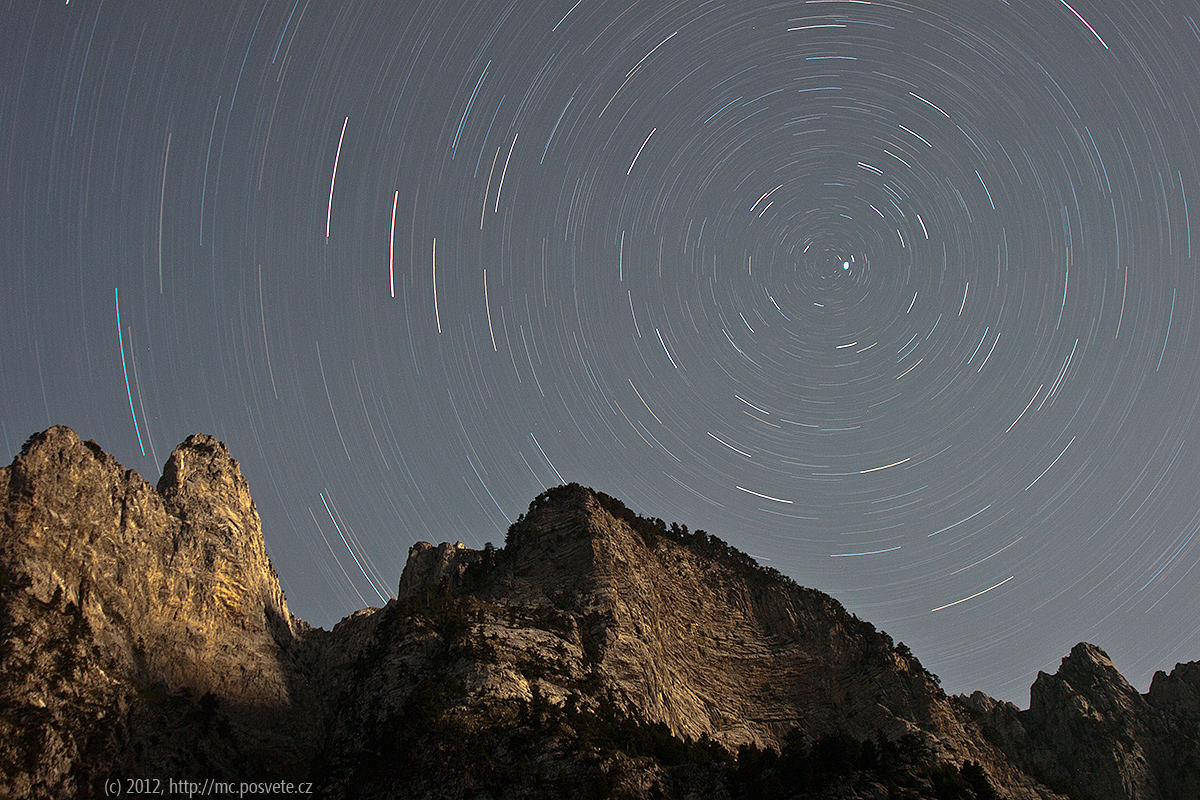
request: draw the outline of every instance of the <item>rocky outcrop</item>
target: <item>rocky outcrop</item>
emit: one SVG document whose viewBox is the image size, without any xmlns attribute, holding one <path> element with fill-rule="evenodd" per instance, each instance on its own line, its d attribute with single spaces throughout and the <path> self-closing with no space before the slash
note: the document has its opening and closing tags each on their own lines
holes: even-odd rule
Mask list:
<svg viewBox="0 0 1200 800">
<path fill-rule="evenodd" d="M 100 797 L 113 777 L 251 779 L 309 782 L 320 797 L 778 797 L 1055 798 L 1057 789 L 1106 797 L 1194 797 L 1200 667 L 1188 664 L 1157 678 L 1144 698 L 1128 687 L 1100 650 L 1084 644 L 1074 650 L 1056 676 L 1039 676 L 1028 712 L 983 697 L 947 698 L 912 653 L 820 592 L 801 587 L 706 533 L 638 516 L 612 497 L 575 485 L 550 489 L 510 528 L 504 548 L 414 544 L 393 601 L 354 613 L 326 632 L 292 618 L 267 555 L 247 483 L 222 443 L 193 435 L 173 452 L 156 487 L 65 427 L 34 435 L 0 480 L 0 796 Z"/>
<path fill-rule="evenodd" d="M 772 575 L 704 534 L 670 533 L 639 521 L 614 500 L 574 485 L 550 493 L 510 532 L 502 563 L 476 595 L 500 603 L 511 597 L 555 617 L 561 643 L 572 657 L 571 672 L 582 674 L 590 669 L 621 692 L 645 719 L 666 724 L 677 736 L 695 739 L 707 736 L 735 752 L 743 743 L 780 749 L 789 731 L 799 727 L 814 736 L 840 729 L 863 740 L 882 730 L 891 739 L 917 730 L 930 736 L 930 746 L 968 759 L 982 756 L 965 735 L 955 710 L 918 662 L 896 650 L 887 636 L 847 613 L 835 599 Z"/>
<path fill-rule="evenodd" d="M 464 733 L 517 729 L 535 704 L 562 723 L 576 713 L 635 718 L 682 742 L 708 742 L 731 754 L 742 748 L 782 751 L 799 736 L 807 744 L 835 734 L 861 740 L 907 741 L 937 764 L 975 764 L 1010 797 L 1053 797 L 1019 770 L 983 736 L 970 711 L 945 696 L 912 655 L 820 592 L 800 587 L 704 533 L 637 517 L 614 499 L 573 484 L 540 495 L 510 531 L 503 550 L 475 551 L 460 546 L 417 544 L 411 549 L 397 600 L 382 610 L 373 645 L 332 729 L 333 757 L 323 768 L 344 787 L 369 782 L 383 794 L 419 795 L 428 788 L 379 776 L 370 760 L 350 754 L 371 751 L 379 740 L 394 741 L 395 731 L 427 728 L 431 721 L 421 715 L 436 707 L 440 721 L 455 727 L 438 742 L 470 740 L 494 762 L 518 768 L 506 737 Z M 572 776 L 590 773 L 584 754 L 571 750 L 569 737 L 548 743 L 559 754 L 542 768 Z M 489 792 L 484 777 L 458 774 L 459 793 Z M 429 740 L 414 740 L 404 758 L 434 746 Z M 425 712 L 414 710 L 413 697 L 424 697 Z M 438 757 L 458 763 L 463 759 L 443 751 Z M 376 733 L 363 736 L 362 720 Z M 664 778 L 650 781 L 664 792 Z"/>
<path fill-rule="evenodd" d="M 137 763 L 155 763 L 163 773 L 189 774 L 188 765 L 213 764 L 206 771 L 240 772 L 240 763 L 273 763 L 286 770 L 302 762 L 308 745 L 294 731 L 295 694 L 304 692 L 287 662 L 296 646 L 296 627 L 265 552 L 259 521 L 246 481 L 223 445 L 209 436 L 192 436 L 171 454 L 157 489 L 64 426 L 33 436 L 10 467 L 0 470 L 0 495 L 5 501 L 0 543 L 0 707 L 1 794 L 89 795 L 100 775 L 148 775 Z M 199 733 L 220 726 L 226 735 L 205 738 Z"/>
<path fill-rule="evenodd" d="M 1178 664 L 1171 674 L 1157 673 L 1148 694 L 1142 695 L 1129 685 L 1103 650 L 1089 643 L 1076 644 L 1054 675 L 1040 673 L 1031 689 L 1031 707 L 1025 712 L 977 693 L 969 700 L 994 725 L 1009 755 L 1050 784 L 1073 790 L 1082 796 L 1118 800 L 1191 800 L 1200 794 L 1200 663 Z"/>
<path fill-rule="evenodd" d="M 478 561 L 483 557 L 483 552 L 467 549 L 461 541 L 451 545 L 445 541 L 436 547 L 426 542 L 418 542 L 410 548 L 407 562 L 399 583 L 398 596 L 407 597 L 431 587 L 447 584 L 448 588 L 455 589 L 462 575 L 469 565 Z"/>
</svg>

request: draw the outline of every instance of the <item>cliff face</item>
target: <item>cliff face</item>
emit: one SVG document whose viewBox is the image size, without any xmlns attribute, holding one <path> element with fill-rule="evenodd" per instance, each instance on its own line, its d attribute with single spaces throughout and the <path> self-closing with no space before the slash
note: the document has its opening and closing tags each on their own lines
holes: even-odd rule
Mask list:
<svg viewBox="0 0 1200 800">
<path fill-rule="evenodd" d="M 157 489 L 67 428 L 55 427 L 33 437 L 11 467 L 0 470 L 0 495 L 5 502 L 0 544 L 0 706 L 0 774 L 12 781 L 0 791 L 18 796 L 33 792 L 64 796 L 91 791 L 89 780 L 95 774 L 140 774 L 129 769 L 144 758 L 182 767 L 200 760 L 231 769 L 244 757 L 260 762 L 268 752 L 284 764 L 303 758 L 295 738 L 277 733 L 293 710 L 294 677 L 288 671 L 288 650 L 295 645 L 293 623 L 265 551 L 258 518 L 245 480 L 224 446 L 209 436 L 192 436 L 172 453 Z M 220 720 L 225 736 L 200 737 Z"/>
<path fill-rule="evenodd" d="M 463 548 L 415 546 L 401 581 L 401 600 L 435 588 L 460 565 L 475 584 L 458 581 L 459 593 L 490 602 L 531 609 L 551 620 L 542 628 L 555 639 L 541 646 L 562 653 L 557 667 L 569 680 L 543 689 L 561 700 L 571 680 L 588 674 L 610 686 L 644 719 L 662 723 L 681 738 L 709 737 L 734 752 L 743 744 L 780 749 L 789 731 L 799 727 L 813 736 L 840 730 L 863 740 L 881 731 L 891 739 L 918 732 L 935 751 L 957 759 L 987 757 L 964 731 L 961 715 L 916 660 L 895 649 L 889 637 L 847 613 L 835 599 L 772 575 L 705 534 L 670 533 L 638 520 L 616 501 L 578 486 L 550 490 L 510 532 L 502 557 L 490 570 L 479 569 L 481 553 Z M 520 649 L 523 643 L 506 643 L 507 630 L 484 627 L 481 635 L 507 649 Z"/>
<path fill-rule="evenodd" d="M 504 548 L 477 551 L 451 544 L 412 546 L 395 601 L 349 616 L 328 632 L 292 619 L 271 566 L 247 483 L 221 442 L 193 435 L 172 453 L 156 488 L 65 427 L 34 436 L 0 481 L 0 796 L 100 796 L 106 779 L 131 777 L 307 780 L 325 797 L 794 796 L 1038 798 L 1058 797 L 1041 781 L 1100 797 L 1197 797 L 1195 761 L 1200 734 L 1200 664 L 1159 676 L 1145 698 L 1130 689 L 1099 649 L 1077 646 L 1057 676 L 1039 676 L 1028 713 L 986 698 L 947 698 L 912 654 L 820 592 L 798 586 L 708 535 L 636 516 L 611 497 L 572 484 L 543 493 L 510 530 Z"/>
<path fill-rule="evenodd" d="M 388 635 L 398 642 L 371 669 L 358 698 L 369 697 L 351 719 L 387 708 L 389 700 L 415 691 L 438 658 L 458 685 L 438 684 L 436 696 L 453 715 L 513 726 L 528 703 L 596 711 L 611 699 L 619 712 L 658 725 L 681 740 L 710 741 L 735 754 L 743 746 L 782 751 L 799 730 L 808 742 L 839 733 L 861 741 L 880 736 L 892 741 L 905 737 L 935 761 L 957 765 L 976 761 L 1012 797 L 1052 797 L 985 739 L 968 709 L 947 697 L 913 657 L 825 594 L 795 585 L 704 533 L 691 534 L 636 517 L 617 500 L 576 485 L 550 490 L 510 530 L 504 550 L 483 553 L 458 546 L 418 544 L 411 549 L 396 605 L 386 610 Z M 447 603 L 465 620 L 456 636 L 443 630 L 438 638 L 400 624 Z M 392 701 L 399 713 L 380 721 L 384 727 L 399 728 L 410 718 Z M 356 747 L 348 733 L 342 752 Z"/>
</svg>

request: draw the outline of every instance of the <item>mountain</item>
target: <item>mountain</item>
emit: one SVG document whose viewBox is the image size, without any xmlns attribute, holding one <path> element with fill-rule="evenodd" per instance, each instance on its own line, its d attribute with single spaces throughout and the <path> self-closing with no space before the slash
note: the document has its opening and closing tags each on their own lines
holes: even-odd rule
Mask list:
<svg viewBox="0 0 1200 800">
<path fill-rule="evenodd" d="M 1170 675 L 1157 671 L 1148 693 L 1141 696 L 1119 673 L 1105 652 L 1092 644 L 1077 644 L 1053 676 L 1040 672 L 1031 689 L 1031 706 L 1022 712 L 1010 703 L 1000 703 L 977 691 L 967 700 L 999 735 L 1004 750 L 1052 785 L 1070 789 L 1085 797 L 1137 800 L 1144 798 L 1200 798 L 1200 662 L 1177 665 Z"/>
<path fill-rule="evenodd" d="M 616 499 L 575 484 L 548 490 L 510 528 L 503 548 L 421 543 L 412 546 L 393 601 L 346 617 L 329 632 L 292 617 L 268 557 L 248 484 L 222 442 L 193 435 L 172 452 L 156 488 L 65 426 L 33 435 L 0 479 L 0 797 L 98 797 L 121 793 L 306 793 L 335 798 L 767 797 L 1172 799 L 1200 797 L 1200 663 L 1181 664 L 1139 696 L 1098 647 L 1079 644 L 1054 676 L 1039 675 L 1027 712 L 984 696 L 947 697 L 911 652 L 828 596 L 795 583 L 702 531 L 635 515 Z"/>
</svg>

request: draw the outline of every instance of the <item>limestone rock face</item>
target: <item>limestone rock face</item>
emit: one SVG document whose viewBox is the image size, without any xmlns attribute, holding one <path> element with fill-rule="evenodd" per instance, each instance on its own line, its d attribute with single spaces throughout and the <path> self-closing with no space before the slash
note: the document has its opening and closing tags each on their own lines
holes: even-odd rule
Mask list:
<svg viewBox="0 0 1200 800">
<path fill-rule="evenodd" d="M 990 719 L 1011 756 L 1054 784 L 1071 787 L 1087 796 L 1125 800 L 1188 800 L 1200 796 L 1200 672 L 1200 663 L 1178 664 L 1170 675 L 1158 672 L 1147 695 L 1140 695 L 1118 672 L 1108 655 L 1097 646 L 1081 642 L 1065 657 L 1055 675 L 1040 673 L 1031 689 L 1031 708 L 1023 713 L 1010 704 L 999 704 L 978 692 L 969 701 Z"/>
<path fill-rule="evenodd" d="M 1055 774 L 1074 771 L 1077 785 L 1084 791 L 1094 794 L 1101 788 L 1119 787 L 1122 798 L 1148 798 L 1158 794 L 1141 740 L 1148 708 L 1144 700 L 1123 678 L 1105 653 L 1094 645 L 1078 644 L 1053 676 L 1040 673 L 1032 688 L 1028 721 L 1036 736 L 1051 745 L 1046 755 L 1039 756 L 1038 761 Z M 1123 748 L 1112 748 L 1112 734 L 1130 744 Z"/>
<path fill-rule="evenodd" d="M 96 776 L 120 772 L 133 744 L 168 765 L 196 758 L 170 733 L 176 729 L 225 723 L 231 734 L 203 755 L 219 764 L 238 760 L 239 754 L 274 753 L 282 763 L 298 757 L 295 742 L 273 730 L 290 714 L 294 688 L 283 662 L 295 643 L 293 623 L 264 548 L 259 520 L 244 477 L 223 445 L 210 436 L 192 436 L 172 453 L 157 489 L 68 428 L 59 426 L 32 437 L 10 468 L 0 469 L 0 495 L 5 501 L 0 540 L 0 619 L 3 624 L 0 735 L 1 774 L 14 782 L 0 788 L 18 796 L 30 790 L 64 795 L 91 793 Z M 55 753 L 29 772 L 21 767 L 37 751 Z"/>
<path fill-rule="evenodd" d="M 723 561 L 696 549 L 661 534 L 649 540 L 602 506 L 594 492 L 575 486 L 533 512 L 512 531 L 506 553 L 512 564 L 494 594 L 509 593 L 560 610 L 572 619 L 571 634 L 564 639 L 607 681 L 618 687 L 648 720 L 664 722 L 675 734 L 695 739 L 706 735 L 735 751 L 742 743 L 780 748 L 788 732 L 798 726 L 815 735 L 837 729 L 865 739 L 879 730 L 893 738 L 915 729 L 910 720 L 928 721 L 928 733 L 949 746 L 961 728 L 953 709 L 920 666 L 896 652 L 888 638 L 851 616 L 831 597 L 776 580 L 751 565 Z"/>
<path fill-rule="evenodd" d="M 206 435 L 191 436 L 172 453 L 155 487 L 67 428 L 58 426 L 33 437 L 0 479 L 0 797 L 101 797 L 112 777 L 308 782 L 316 796 L 335 798 L 763 797 L 1058 798 L 1057 791 L 1149 800 L 1200 797 L 1200 664 L 1159 674 L 1145 697 L 1132 690 L 1098 647 L 1078 645 L 1055 676 L 1039 675 L 1029 712 L 985 697 L 948 698 L 909 650 L 818 591 L 805 589 L 709 535 L 638 516 L 612 497 L 573 484 L 544 492 L 510 529 L 504 548 L 419 543 L 411 547 L 395 600 L 353 613 L 328 632 L 291 617 L 268 557 L 248 484 L 223 444 Z"/>
<path fill-rule="evenodd" d="M 479 561 L 482 556 L 481 552 L 467 549 L 460 541 L 454 545 L 444 542 L 436 547 L 426 542 L 418 542 L 410 548 L 408 560 L 400 580 L 398 591 L 400 597 L 410 596 L 431 587 L 435 587 L 445 583 L 451 587 L 455 586 L 468 565 Z"/>
<path fill-rule="evenodd" d="M 780 750 L 797 729 L 811 739 L 840 731 L 862 741 L 881 734 L 892 740 L 911 734 L 937 759 L 957 764 L 976 760 L 1016 797 L 1050 797 L 982 736 L 968 710 L 945 696 L 918 662 L 883 633 L 846 612 L 835 599 L 772 574 L 711 536 L 661 528 L 628 512 L 620 502 L 576 485 L 549 490 L 510 531 L 506 545 L 491 562 L 479 551 L 417 543 L 399 584 L 402 604 L 439 589 L 474 601 L 476 648 L 486 649 L 489 661 L 456 677 L 465 682 L 465 694 L 528 700 L 535 691 L 552 703 L 595 703 L 609 695 L 634 716 L 662 725 L 680 739 L 711 740 L 734 753 L 743 745 Z M 409 675 L 420 671 L 412 661 L 389 670 Z"/>
</svg>

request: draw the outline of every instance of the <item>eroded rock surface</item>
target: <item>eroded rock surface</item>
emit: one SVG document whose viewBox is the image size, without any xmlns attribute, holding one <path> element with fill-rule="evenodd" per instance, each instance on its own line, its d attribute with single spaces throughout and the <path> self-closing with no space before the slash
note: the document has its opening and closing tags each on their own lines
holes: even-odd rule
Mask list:
<svg viewBox="0 0 1200 800">
<path fill-rule="evenodd" d="M 20 796 L 33 792 L 64 796 L 89 793 L 98 774 L 145 775 L 140 763 L 158 763 L 163 773 L 207 762 L 232 773 L 241 762 L 297 767 L 311 746 L 295 729 L 298 696 L 305 692 L 299 673 L 288 666 L 297 647 L 296 628 L 265 551 L 259 520 L 244 477 L 222 443 L 206 435 L 191 436 L 171 454 L 157 489 L 64 426 L 33 436 L 11 467 L 0 470 L 0 490 L 5 502 L 0 548 L 0 623 L 3 627 L 0 733 L 8 792 Z M 220 727 L 220 736 L 202 735 Z"/>
<path fill-rule="evenodd" d="M 1120 674 L 1107 654 L 1094 644 L 1080 643 L 1065 657 L 1054 676 L 1040 672 L 1031 689 L 1031 705 L 1027 712 L 993 700 L 978 692 L 969 701 L 984 713 L 1000 734 L 1007 753 L 1051 784 L 1070 788 L 1085 796 L 1123 800 L 1190 800 L 1200 795 L 1200 663 L 1178 664 L 1171 674 L 1157 673 L 1146 696 L 1138 693 Z"/>
<path fill-rule="evenodd" d="M 206 435 L 191 436 L 172 453 L 155 487 L 64 426 L 33 436 L 0 481 L 0 796 L 98 797 L 113 776 L 311 782 L 319 797 L 781 797 L 1054 798 L 1055 790 L 1151 800 L 1196 797 L 1200 666 L 1190 663 L 1158 677 L 1145 697 L 1127 685 L 1100 649 L 1080 644 L 1055 676 L 1039 675 L 1029 712 L 985 697 L 948 698 L 910 652 L 821 592 L 803 588 L 705 533 L 640 517 L 613 498 L 573 484 L 548 491 L 511 527 L 504 548 L 414 544 L 394 599 L 380 609 L 362 609 L 325 632 L 292 617 L 269 559 L 248 484 L 223 444 Z"/>
</svg>

